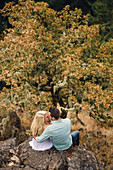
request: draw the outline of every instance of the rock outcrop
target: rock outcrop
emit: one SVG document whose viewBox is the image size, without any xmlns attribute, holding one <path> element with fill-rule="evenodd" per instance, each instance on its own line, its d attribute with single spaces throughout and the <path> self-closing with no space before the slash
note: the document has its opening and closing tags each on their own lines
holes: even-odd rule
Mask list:
<svg viewBox="0 0 113 170">
<path fill-rule="evenodd" d="M 33 137 L 29 137 L 26 141 L 18 145 L 15 138 L 11 139 L 5 141 L 0 143 L 0 170 L 83 170 L 87 169 L 90 170 L 96 170 L 96 169 L 100 170 L 104 170 L 103 166 L 99 163 L 95 155 L 91 152 L 86 149 L 85 146 L 79 147 L 74 148 L 76 149 L 70 148 L 69 150 L 65 151 L 58 151 L 53 147 L 52 149 L 45 151 L 38 151 L 32 150 L 32 149 L 29 144 L 29 142 L 32 138 Z"/>
</svg>

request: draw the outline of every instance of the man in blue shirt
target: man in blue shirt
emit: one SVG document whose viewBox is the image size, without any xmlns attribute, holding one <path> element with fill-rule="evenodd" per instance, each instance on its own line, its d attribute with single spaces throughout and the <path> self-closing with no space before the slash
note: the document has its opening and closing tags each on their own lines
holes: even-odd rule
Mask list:
<svg viewBox="0 0 113 170">
<path fill-rule="evenodd" d="M 60 113 L 58 109 L 56 108 L 51 108 L 50 111 L 51 118 L 52 120 L 51 125 L 48 126 L 41 135 L 42 136 L 34 137 L 38 142 L 42 142 L 51 137 L 52 139 L 53 144 L 56 149 L 59 150 L 66 150 L 70 148 L 73 142 L 74 145 L 75 141 L 75 138 L 78 137 L 77 140 L 78 138 L 78 146 L 79 144 L 79 133 L 76 131 L 74 131 L 72 135 L 70 132 L 71 128 L 71 122 L 69 118 L 63 119 L 60 118 Z"/>
</svg>

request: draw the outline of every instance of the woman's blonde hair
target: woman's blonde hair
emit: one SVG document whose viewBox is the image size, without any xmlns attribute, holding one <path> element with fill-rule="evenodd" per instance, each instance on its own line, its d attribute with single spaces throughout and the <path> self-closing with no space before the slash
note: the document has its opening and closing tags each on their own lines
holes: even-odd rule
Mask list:
<svg viewBox="0 0 113 170">
<path fill-rule="evenodd" d="M 36 135 L 40 136 L 44 130 L 44 115 L 48 112 L 44 111 L 38 111 L 35 116 L 33 121 L 31 125 L 31 131 L 33 136 L 37 136 Z"/>
</svg>

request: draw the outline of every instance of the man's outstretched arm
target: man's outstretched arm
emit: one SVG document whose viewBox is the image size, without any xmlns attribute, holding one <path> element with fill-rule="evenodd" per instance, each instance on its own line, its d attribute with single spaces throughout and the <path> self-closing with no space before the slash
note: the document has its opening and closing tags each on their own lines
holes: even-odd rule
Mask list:
<svg viewBox="0 0 113 170">
<path fill-rule="evenodd" d="M 41 135 L 36 137 L 37 136 L 33 136 L 33 137 L 36 141 L 40 143 L 44 141 L 50 137 L 51 136 L 49 130 L 48 126 Z"/>
</svg>

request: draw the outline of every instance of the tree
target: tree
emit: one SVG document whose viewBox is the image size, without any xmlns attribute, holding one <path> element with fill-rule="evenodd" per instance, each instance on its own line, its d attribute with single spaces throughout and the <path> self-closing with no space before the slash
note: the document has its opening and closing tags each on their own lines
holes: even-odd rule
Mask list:
<svg viewBox="0 0 113 170">
<path fill-rule="evenodd" d="M 15 5 L 12 3 L 7 4 L 2 11 L 3 15 L 9 16 L 9 21 L 12 26 L 13 27 L 4 32 L 4 40 L 0 41 L 1 54 L 0 55 L 0 71 L 1 75 L 0 80 L 5 82 L 9 87 L 4 86 L 0 94 L 0 101 L 1 108 L 7 109 L 22 108 L 23 110 L 27 110 L 31 113 L 35 112 L 37 107 L 41 109 L 47 109 L 52 105 L 56 106 L 58 102 L 64 108 L 70 109 L 72 108 L 78 113 L 80 109 L 88 111 L 93 118 L 107 117 L 104 113 L 105 110 L 111 109 L 112 105 L 112 99 L 113 95 L 112 90 L 112 75 L 113 69 L 112 65 L 113 39 L 106 43 L 102 43 L 99 33 L 99 26 L 97 25 L 88 26 L 88 15 L 84 16 L 80 9 L 70 10 L 68 5 L 61 12 L 57 12 L 49 8 L 47 3 L 41 2 L 36 2 L 29 0 L 25 1 L 19 0 L 19 3 Z"/>
<path fill-rule="evenodd" d="M 63 9 L 66 5 L 70 5 L 70 9 L 75 10 L 73 9 L 78 8 L 82 9 L 83 14 L 85 15 L 88 13 L 92 14 L 91 15 L 89 19 L 89 23 L 90 25 L 99 24 L 100 26 L 100 32 L 103 38 L 103 39 L 108 40 L 111 36 L 112 38 L 113 32 L 112 34 L 113 26 L 112 22 L 113 18 L 113 2 L 109 0 L 110 1 L 106 0 L 71 0 L 66 1 L 62 0 L 43 0 L 45 2 L 49 4 L 49 7 L 55 10 L 59 11 Z M 3 30 L 6 28 L 12 27 L 11 26 L 8 21 L 7 17 L 3 17 L 0 14 L 0 34 L 2 34 Z M 1 0 L 0 3 L 0 9 L 2 9 L 6 3 L 11 1 L 15 3 L 18 3 L 18 0 Z M 34 1 L 37 2 L 38 1 L 42 2 L 42 0 L 37 0 Z"/>
</svg>

